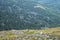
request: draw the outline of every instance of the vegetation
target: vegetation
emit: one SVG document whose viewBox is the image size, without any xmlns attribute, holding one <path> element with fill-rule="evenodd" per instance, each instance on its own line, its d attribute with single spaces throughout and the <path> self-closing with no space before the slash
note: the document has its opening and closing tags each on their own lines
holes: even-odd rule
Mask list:
<svg viewBox="0 0 60 40">
<path fill-rule="evenodd" d="M 60 2 L 59 1 L 58 2 L 53 3 L 54 1 L 52 3 L 50 2 L 49 7 L 47 7 L 48 4 L 46 4 L 44 3 L 44 5 L 40 3 L 37 2 L 37 0 L 36 0 L 36 3 L 35 0 L 34 1 L 31 0 L 31 1 L 30 0 L 23 0 L 21 1 L 21 0 L 18 0 L 18 1 L 17 0 L 6 0 L 6 1 L 3 0 L 3 1 L 2 0 L 0 1 L 0 32 L 1 30 L 11 30 L 11 29 L 16 29 L 19 30 L 19 29 L 41 29 L 42 26 L 42 29 L 44 29 L 44 27 L 57 27 L 60 26 L 60 11 L 59 12 L 56 12 L 56 10 L 50 9 L 50 7 L 52 7 L 52 5 L 54 5 L 56 3 L 56 5 L 55 6 L 57 6 L 59 8 L 59 6 L 57 6 L 57 3 L 59 2 L 59 5 L 60 5 Z M 35 6 L 38 6 L 39 5 L 39 7 L 38 8 L 35 8 Z M 54 6 L 53 7 L 54 8 Z M 40 0 L 39 0 L 40 1 Z M 45 0 L 44 1 L 45 1 Z M 49 0 L 50 1 L 50 0 Z M 52 1 L 52 0 L 51 0 Z M 53 4 L 52 4 L 53 3 Z M 52 4 L 52 5 L 51 4 Z M 42 8 L 41 8 L 42 7 Z M 56 8 L 57 9 L 57 8 Z"/>
<path fill-rule="evenodd" d="M 0 31 L 0 40 L 59 40 L 60 38 L 60 28 L 48 28 L 50 29 L 40 30 L 16 30 L 4 31 Z M 57 34 L 57 32 L 58 32 L 58 33 Z"/>
</svg>

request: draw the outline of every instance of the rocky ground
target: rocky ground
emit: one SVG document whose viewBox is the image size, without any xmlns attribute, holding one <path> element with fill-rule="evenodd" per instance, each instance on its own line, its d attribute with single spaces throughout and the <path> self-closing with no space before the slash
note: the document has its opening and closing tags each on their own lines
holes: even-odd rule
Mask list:
<svg viewBox="0 0 60 40">
<path fill-rule="evenodd" d="M 47 29 L 47 30 L 10 30 L 10 31 L 0 31 L 0 40 L 60 40 L 60 31 L 59 28 L 56 29 L 56 28 L 54 29 L 55 31 L 52 30 L 53 28 L 50 29 Z M 59 32 L 57 33 L 57 32 Z M 50 31 L 49 30 L 50 30 Z M 58 31 L 57 31 L 58 30 Z"/>
</svg>

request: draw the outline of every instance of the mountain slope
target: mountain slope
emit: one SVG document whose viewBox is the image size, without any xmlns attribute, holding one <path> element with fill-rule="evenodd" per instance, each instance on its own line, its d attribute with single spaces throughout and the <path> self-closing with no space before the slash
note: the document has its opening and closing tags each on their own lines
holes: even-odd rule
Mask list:
<svg viewBox="0 0 60 40">
<path fill-rule="evenodd" d="M 59 14 L 56 15 L 57 12 L 53 11 L 55 10 L 50 9 L 46 6 L 37 2 L 33 1 L 23 0 L 17 0 L 19 1 L 15 0 L 0 0 L 0 20 L 1 18 L 0 23 L 0 30 L 5 30 L 18 29 L 39 29 L 47 27 L 55 27 L 60 26 L 60 16 L 57 15 Z"/>
</svg>

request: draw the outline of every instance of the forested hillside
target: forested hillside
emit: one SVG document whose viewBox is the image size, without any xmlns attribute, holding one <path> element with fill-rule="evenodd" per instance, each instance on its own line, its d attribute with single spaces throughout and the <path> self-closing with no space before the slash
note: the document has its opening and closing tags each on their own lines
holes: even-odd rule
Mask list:
<svg viewBox="0 0 60 40">
<path fill-rule="evenodd" d="M 54 1 L 50 0 L 49 4 L 47 0 L 43 1 L 45 0 L 29 0 L 31 1 L 27 0 L 0 0 L 0 30 L 8 30 L 15 29 L 19 30 L 20 29 L 41 29 L 55 27 L 59 27 L 60 25 L 60 4 L 59 6 L 60 2 L 59 4 L 60 1 L 59 0 L 55 1 L 55 0 Z M 47 2 L 47 3 L 46 4 L 46 2 Z M 58 2 L 58 3 L 57 4 L 57 2 Z"/>
</svg>

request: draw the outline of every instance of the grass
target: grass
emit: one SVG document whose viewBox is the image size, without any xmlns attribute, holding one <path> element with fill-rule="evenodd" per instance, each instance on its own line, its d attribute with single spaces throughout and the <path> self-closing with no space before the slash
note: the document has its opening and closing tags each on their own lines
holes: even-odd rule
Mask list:
<svg viewBox="0 0 60 40">
<path fill-rule="evenodd" d="M 55 40 L 60 40 L 60 28 L 47 28 L 49 29 L 41 30 L 16 30 L 4 31 L 0 31 L 0 40 L 46 40 L 53 39 L 51 40 L 57 39 Z"/>
</svg>

